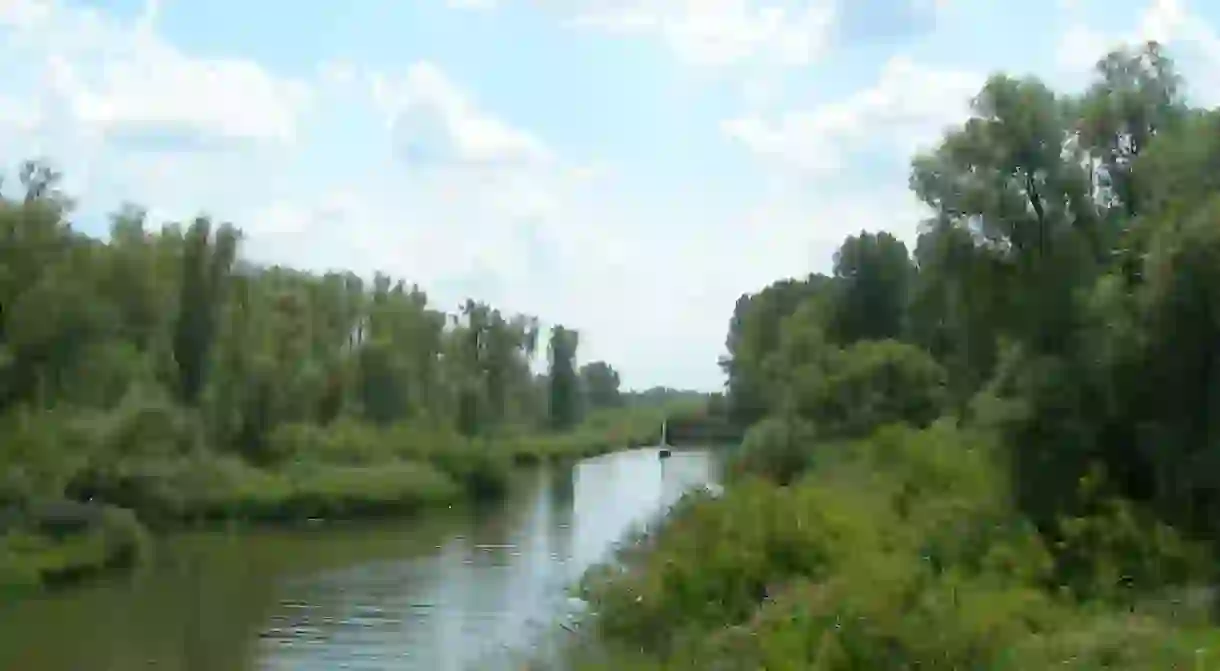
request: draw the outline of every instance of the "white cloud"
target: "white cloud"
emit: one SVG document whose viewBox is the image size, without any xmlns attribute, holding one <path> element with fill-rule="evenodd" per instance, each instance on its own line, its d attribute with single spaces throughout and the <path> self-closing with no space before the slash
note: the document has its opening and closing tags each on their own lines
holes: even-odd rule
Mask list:
<svg viewBox="0 0 1220 671">
<path fill-rule="evenodd" d="M 332 60 L 322 63 L 318 68 L 318 75 L 324 82 L 335 85 L 342 86 L 350 85 L 358 81 L 358 74 L 357 69 L 353 64 L 343 61 Z"/>
<path fill-rule="evenodd" d="M 1192 84 L 1190 88 L 1196 103 L 1207 105 L 1220 104 L 1220 74 L 1220 36 L 1205 18 L 1191 11 L 1184 0 L 1151 0 L 1129 30 L 1109 33 L 1086 27 L 1086 17 L 1080 16 L 1079 0 L 1066 10 L 1071 24 L 1061 35 L 1057 46 L 1058 64 L 1067 73 L 1079 76 L 1091 70 L 1095 63 L 1109 51 L 1120 46 L 1137 44 L 1152 40 L 1171 47 L 1187 80 Z"/>
<path fill-rule="evenodd" d="M 969 109 L 969 101 L 983 83 L 984 75 L 958 70 L 941 70 L 917 64 L 907 57 L 898 56 L 887 61 L 876 84 L 840 100 L 806 111 L 789 111 L 773 121 L 757 117 L 744 117 L 725 121 L 722 126 L 725 133 L 759 156 L 783 166 L 814 174 L 828 174 L 841 168 L 846 152 L 863 147 L 877 147 L 904 156 L 940 136 L 946 126 L 965 117 Z"/>
<path fill-rule="evenodd" d="M 818 59 L 824 52 L 829 42 L 835 14 L 835 3 L 831 0 L 814 0 L 796 3 L 764 3 L 747 0 L 606 0 L 585 4 L 572 20 L 574 25 L 624 34 L 651 35 L 662 38 L 680 58 L 695 64 L 719 66 L 754 60 L 783 65 L 806 65 Z"/>
<path fill-rule="evenodd" d="M 822 56 L 830 41 L 838 0 L 791 0 L 784 2 L 749 0 L 589 0 L 580 2 L 548 4 L 546 8 L 561 15 L 569 25 L 618 35 L 645 36 L 661 39 L 683 60 L 696 65 L 723 66 L 752 62 L 788 66 L 807 65 Z M 497 0 L 445 0 L 452 8 L 486 10 L 505 4 Z"/>
<path fill-rule="evenodd" d="M 296 136 L 298 118 L 309 97 L 308 84 L 275 76 L 255 62 L 236 58 L 194 59 L 158 37 L 152 30 L 158 3 L 150 2 L 139 19 L 129 25 L 96 11 L 45 0 L 6 0 L 0 4 L 0 30 L 5 31 L 5 54 L 40 71 L 51 87 L 45 92 L 81 125 L 102 137 L 118 141 L 150 139 L 195 144 L 246 142 L 291 142 Z"/>
<path fill-rule="evenodd" d="M 1102 55 L 1115 45 L 1110 40 L 1104 33 L 1081 24 L 1071 26 L 1065 30 L 1056 47 L 1056 56 L 1059 66 L 1070 72 L 1085 72 L 1091 69 Z"/>
<path fill-rule="evenodd" d="M 1210 30 L 1203 22 L 1186 15 L 1179 0 L 1153 0 L 1142 16 L 1138 31 L 1141 39 L 1168 43 L 1180 37 L 1208 39 Z M 1214 41 L 1214 35 L 1210 35 L 1210 39 Z"/>
<path fill-rule="evenodd" d="M 457 161 L 473 164 L 533 163 L 550 160 L 552 152 L 542 141 L 525 131 L 513 127 L 480 109 L 472 97 L 458 87 L 435 64 L 425 61 L 412 65 L 405 76 L 396 79 L 379 74 L 372 75 L 371 80 L 374 100 L 383 113 L 387 124 L 394 133 L 400 149 L 409 153 L 422 152 L 431 160 Z"/>
<path fill-rule="evenodd" d="M 26 27 L 40 23 L 46 20 L 50 14 L 52 7 L 51 3 L 40 0 L 3 0 L 0 4 L 0 25 L 16 27 Z"/>
</svg>

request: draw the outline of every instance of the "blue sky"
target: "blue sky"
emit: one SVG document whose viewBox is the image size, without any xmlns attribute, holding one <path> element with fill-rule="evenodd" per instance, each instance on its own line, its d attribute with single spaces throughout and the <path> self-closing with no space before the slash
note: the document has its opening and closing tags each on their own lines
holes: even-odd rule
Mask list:
<svg viewBox="0 0 1220 671">
<path fill-rule="evenodd" d="M 968 112 L 968 101 L 988 73 L 998 70 L 1037 74 L 1066 91 L 1081 87 L 1097 57 L 1123 41 L 1154 38 L 1167 42 L 1203 105 L 1220 95 L 1219 7 L 1185 0 L 1037 0 L 1019 5 L 977 0 L 532 0 L 349 0 L 343 3 L 276 0 L 0 0 L 0 159 L 48 156 L 65 170 L 84 229 L 103 234 L 105 215 L 125 200 L 145 205 L 157 221 L 182 219 L 204 211 L 242 226 L 249 258 L 323 269 L 382 270 L 421 284 L 441 307 L 453 308 L 467 295 L 581 330 L 583 360 L 608 359 L 637 388 L 659 384 L 715 389 L 723 382 L 716 364 L 735 299 L 780 277 L 828 269 L 834 249 L 847 233 L 887 228 L 910 242 L 922 213 L 905 188 L 909 158 Z"/>
</svg>

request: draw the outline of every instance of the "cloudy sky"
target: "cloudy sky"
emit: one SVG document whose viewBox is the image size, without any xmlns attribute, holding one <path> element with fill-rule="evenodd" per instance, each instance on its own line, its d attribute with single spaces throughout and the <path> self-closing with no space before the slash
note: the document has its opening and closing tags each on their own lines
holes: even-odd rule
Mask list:
<svg viewBox="0 0 1220 671">
<path fill-rule="evenodd" d="M 983 0 L 416 0 L 0 0 L 0 161 L 46 156 L 65 170 L 70 190 L 80 199 L 79 226 L 103 235 L 106 215 L 124 200 L 145 204 L 158 222 L 208 212 L 245 229 L 251 258 L 317 268 L 379 269 L 419 283 L 446 309 L 468 295 L 582 330 L 582 359 L 604 358 L 619 367 L 628 386 L 719 387 L 718 357 L 735 298 L 780 277 L 828 269 L 834 248 L 848 233 L 886 228 L 910 241 L 921 212 L 905 190 L 909 156 L 964 114 L 968 98 L 991 71 L 1032 72 L 1063 88 L 1079 88 L 1095 58 L 1121 40 L 1154 38 L 1169 42 L 1200 103 L 1220 96 L 1220 40 L 1213 28 L 1220 8 L 1197 0 L 1034 0 L 1018 3 Z"/>
</svg>

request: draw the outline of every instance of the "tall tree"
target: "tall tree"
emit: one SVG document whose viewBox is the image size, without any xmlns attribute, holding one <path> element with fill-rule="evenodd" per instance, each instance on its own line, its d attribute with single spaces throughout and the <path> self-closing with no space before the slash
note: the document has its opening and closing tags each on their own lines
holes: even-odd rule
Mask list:
<svg viewBox="0 0 1220 671">
<path fill-rule="evenodd" d="M 1187 109 L 1179 76 L 1174 65 L 1157 42 L 1148 42 L 1139 49 L 1120 49 L 1109 54 L 1096 65 L 1097 78 L 1080 101 L 1080 112 L 1077 126 L 1080 143 L 1089 153 L 1095 176 L 1099 199 L 1104 207 L 1112 209 L 1128 219 L 1141 213 L 1140 194 L 1134 182 L 1133 169 L 1135 162 L 1159 134 L 1176 126 L 1186 115 Z"/>
<path fill-rule="evenodd" d="M 551 428 L 560 429 L 569 428 L 575 424 L 579 416 L 580 392 L 580 383 L 575 365 L 579 339 L 578 332 L 568 329 L 561 325 L 555 325 L 551 330 L 548 344 L 549 358 L 549 416 Z"/>
<path fill-rule="evenodd" d="M 174 356 L 178 366 L 180 399 L 187 405 L 196 405 L 204 388 L 209 358 L 216 334 L 217 321 L 237 252 L 238 234 L 230 225 L 222 225 L 213 237 L 211 221 L 203 216 L 195 220 L 186 232 L 183 249 L 177 322 L 174 339 Z"/>
</svg>

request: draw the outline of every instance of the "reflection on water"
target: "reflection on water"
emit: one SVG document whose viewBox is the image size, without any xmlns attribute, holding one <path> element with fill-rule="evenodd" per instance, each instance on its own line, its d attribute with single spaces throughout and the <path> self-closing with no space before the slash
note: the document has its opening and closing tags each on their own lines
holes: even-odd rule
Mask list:
<svg viewBox="0 0 1220 671">
<path fill-rule="evenodd" d="M 614 544 L 633 526 L 645 523 L 690 488 L 717 481 L 716 458 L 708 451 L 676 451 L 668 460 L 659 460 L 655 450 L 634 450 L 587 460 L 573 467 L 530 472 L 508 501 L 493 512 L 446 512 L 396 524 L 182 535 L 165 543 L 148 569 L 121 580 L 0 607 L 0 668 L 36 671 L 126 671 L 137 668 L 201 671 L 375 669 L 429 669 L 495 668 L 507 664 L 508 652 L 540 644 L 558 620 L 576 606 L 565 590 L 591 563 L 608 558 Z"/>
</svg>

